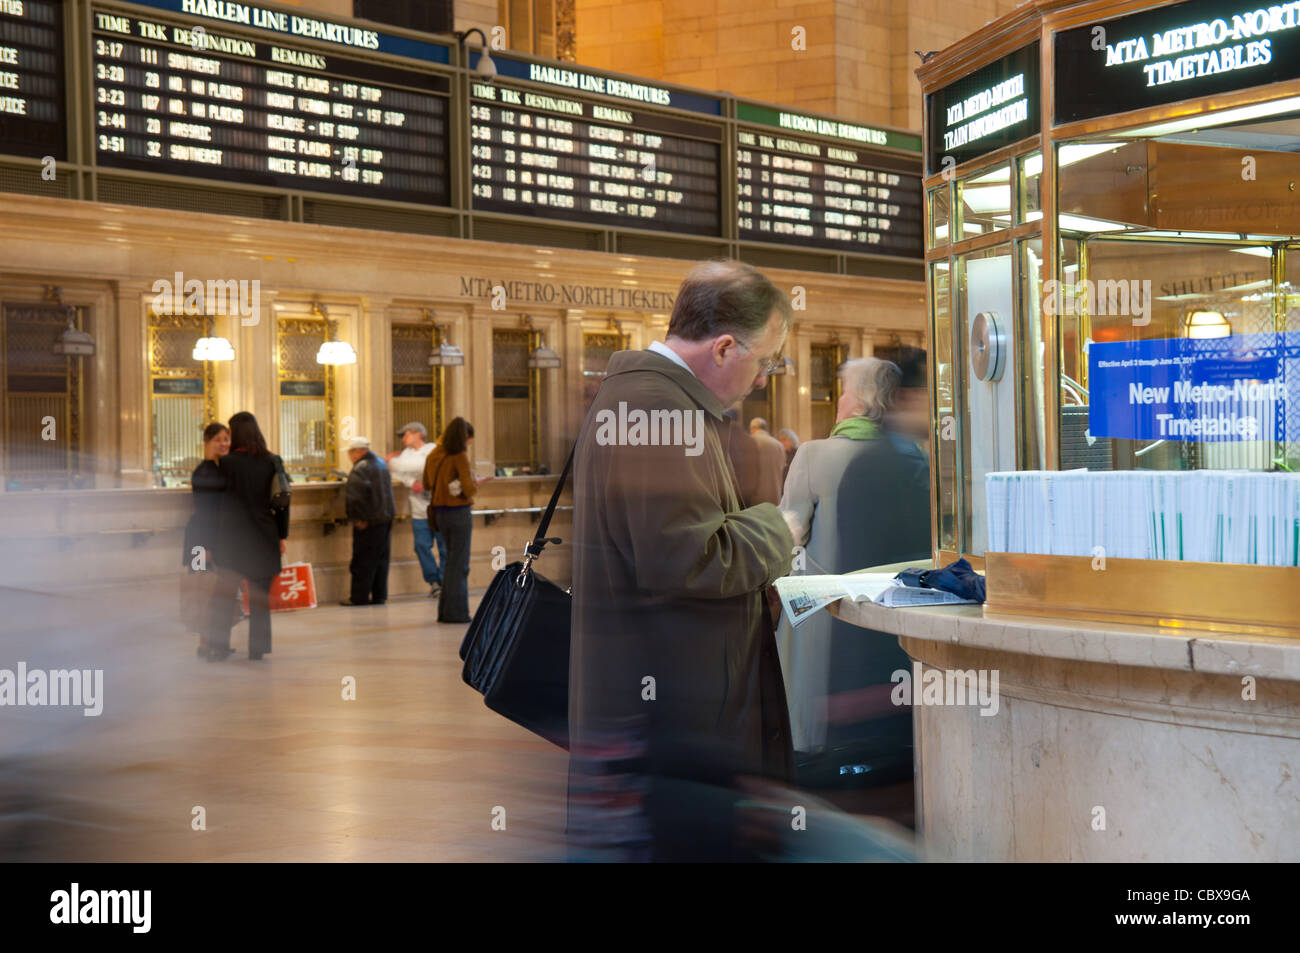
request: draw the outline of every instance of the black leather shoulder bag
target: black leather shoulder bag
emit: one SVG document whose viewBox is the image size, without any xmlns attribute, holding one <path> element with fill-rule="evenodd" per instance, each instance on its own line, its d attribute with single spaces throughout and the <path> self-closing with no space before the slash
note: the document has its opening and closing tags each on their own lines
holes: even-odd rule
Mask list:
<svg viewBox="0 0 1300 953">
<path fill-rule="evenodd" d="M 532 566 L 548 543 L 562 544 L 561 538 L 547 538 L 547 530 L 569 476 L 575 454 L 572 449 L 533 539 L 525 546 L 524 558 L 497 572 L 478 608 L 460 647 L 464 681 L 483 695 L 487 707 L 567 750 L 571 595 L 535 571 Z"/>
</svg>

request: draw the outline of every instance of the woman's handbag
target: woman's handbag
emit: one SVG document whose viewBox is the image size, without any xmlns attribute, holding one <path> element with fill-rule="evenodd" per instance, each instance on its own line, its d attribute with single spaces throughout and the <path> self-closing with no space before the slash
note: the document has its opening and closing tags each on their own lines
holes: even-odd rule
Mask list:
<svg viewBox="0 0 1300 953">
<path fill-rule="evenodd" d="M 512 563 L 496 574 L 477 610 L 460 647 L 464 682 L 482 693 L 489 708 L 567 750 L 568 746 L 569 647 L 571 614 L 571 593 L 555 585 L 531 568 L 547 543 L 561 544 L 561 539 L 548 539 L 546 533 L 574 461 L 572 450 L 533 539 L 525 548 L 524 561 Z"/>
<path fill-rule="evenodd" d="M 292 482 L 284 468 L 282 460 L 278 455 L 271 455 L 275 468 L 275 472 L 270 488 L 270 504 L 273 509 L 284 509 L 290 505 L 291 498 Z"/>
</svg>

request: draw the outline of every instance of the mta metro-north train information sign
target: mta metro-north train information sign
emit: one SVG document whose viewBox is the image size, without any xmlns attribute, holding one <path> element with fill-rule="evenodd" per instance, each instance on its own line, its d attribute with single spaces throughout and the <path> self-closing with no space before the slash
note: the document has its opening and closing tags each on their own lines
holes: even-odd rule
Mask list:
<svg viewBox="0 0 1300 953">
<path fill-rule="evenodd" d="M 446 79 L 441 77 L 220 32 L 96 10 L 92 37 L 96 155 L 99 165 L 280 187 L 447 205 L 449 199 Z"/>
<path fill-rule="evenodd" d="M 618 105 L 604 105 L 550 91 L 535 91 L 499 84 L 475 83 L 471 103 L 471 161 L 473 206 L 477 209 L 690 234 L 718 235 L 722 232 L 719 193 L 722 130 L 716 123 L 695 122 Z"/>
</svg>

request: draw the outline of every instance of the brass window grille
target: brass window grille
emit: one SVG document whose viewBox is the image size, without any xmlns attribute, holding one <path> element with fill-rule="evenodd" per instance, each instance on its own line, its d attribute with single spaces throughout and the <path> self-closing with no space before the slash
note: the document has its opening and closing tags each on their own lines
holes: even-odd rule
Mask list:
<svg viewBox="0 0 1300 953">
<path fill-rule="evenodd" d="M 277 374 L 279 405 L 280 444 L 279 451 L 288 472 L 303 479 L 325 479 L 335 464 L 337 452 L 335 378 L 333 366 L 317 364 L 316 357 L 322 343 L 330 339 L 326 318 L 314 316 L 280 316 L 277 323 Z"/>
<path fill-rule="evenodd" d="M 409 421 L 418 421 L 425 425 L 429 440 L 436 441 L 445 425 L 444 418 L 445 397 L 444 368 L 430 366 L 428 362 L 431 350 L 435 350 L 442 345 L 440 330 L 429 324 L 393 324 L 391 346 L 392 358 L 392 392 L 393 426 L 397 427 Z"/>
<path fill-rule="evenodd" d="M 53 348 L 68 324 L 68 311 L 63 306 L 44 304 L 4 304 L 0 306 L 0 399 L 3 409 L 3 429 L 0 434 L 0 466 L 7 490 L 72 489 L 80 484 L 83 406 L 83 374 L 80 358 L 55 354 Z M 83 329 L 84 314 L 76 308 L 74 327 Z"/>
<path fill-rule="evenodd" d="M 493 330 L 493 377 L 494 451 L 497 466 L 536 471 L 540 441 L 539 372 L 528 367 L 530 353 L 540 344 L 540 334 L 527 328 L 499 328 Z"/>
</svg>

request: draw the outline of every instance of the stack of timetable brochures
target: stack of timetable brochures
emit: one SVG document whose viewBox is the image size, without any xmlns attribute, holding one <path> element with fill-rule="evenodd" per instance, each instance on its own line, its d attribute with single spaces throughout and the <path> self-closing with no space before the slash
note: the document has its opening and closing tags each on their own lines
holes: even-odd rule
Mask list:
<svg viewBox="0 0 1300 953">
<path fill-rule="evenodd" d="M 988 552 L 999 552 L 1227 563 L 1300 567 L 1300 473 L 1232 471 L 1072 471 L 995 472 L 986 475 Z"/>
</svg>

